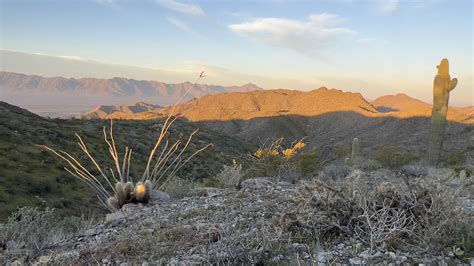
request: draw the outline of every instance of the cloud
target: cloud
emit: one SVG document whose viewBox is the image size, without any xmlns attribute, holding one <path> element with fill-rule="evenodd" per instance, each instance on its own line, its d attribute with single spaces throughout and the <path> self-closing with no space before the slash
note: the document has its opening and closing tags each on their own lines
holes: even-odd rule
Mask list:
<svg viewBox="0 0 474 266">
<path fill-rule="evenodd" d="M 114 4 L 116 0 L 96 0 L 98 3 L 108 5 L 112 5 Z"/>
<path fill-rule="evenodd" d="M 336 15 L 323 13 L 324 14 L 311 15 L 305 20 L 296 20 L 281 18 L 275 18 L 271 17 L 254 19 L 253 21 L 236 24 L 227 25 L 232 31 L 238 34 L 269 45 L 278 47 L 282 47 L 306 54 L 316 54 L 322 47 L 327 45 L 340 37 L 354 35 L 358 33 L 348 28 L 333 26 L 343 20 Z"/>
<path fill-rule="evenodd" d="M 180 29 L 187 32 L 192 32 L 191 28 L 183 21 L 175 17 L 171 17 L 173 16 L 169 17 L 166 17 L 167 20 L 174 25 Z"/>
<path fill-rule="evenodd" d="M 383 13 L 391 13 L 395 12 L 398 8 L 399 0 L 377 0 L 378 10 Z"/>
<path fill-rule="evenodd" d="M 64 59 L 73 60 L 80 61 L 84 61 L 86 60 L 79 56 L 62 55 L 64 56 L 57 56 Z"/>
<path fill-rule="evenodd" d="M 164 7 L 174 11 L 188 15 L 197 16 L 205 16 L 205 14 L 203 10 L 202 10 L 200 6 L 191 4 L 184 3 L 173 0 L 156 0 L 158 4 L 162 5 Z"/>
</svg>

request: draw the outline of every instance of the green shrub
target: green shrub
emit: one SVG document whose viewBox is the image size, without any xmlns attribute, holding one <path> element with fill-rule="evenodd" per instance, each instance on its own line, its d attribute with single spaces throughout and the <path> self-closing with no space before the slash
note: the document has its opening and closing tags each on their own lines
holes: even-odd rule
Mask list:
<svg viewBox="0 0 474 266">
<path fill-rule="evenodd" d="M 350 153 L 350 146 L 346 144 L 342 143 L 337 143 L 333 148 L 333 154 L 337 157 L 335 158 L 341 159 L 345 159 Z"/>
<path fill-rule="evenodd" d="M 302 153 L 300 154 L 295 157 L 294 160 L 297 165 L 299 171 L 302 176 L 307 177 L 313 176 L 316 175 L 320 168 L 322 163 L 317 152 L 315 151 L 310 151 L 312 152 Z"/>
<path fill-rule="evenodd" d="M 223 186 L 223 184 L 215 177 L 209 177 L 202 180 L 201 186 L 206 187 L 222 188 Z"/>
<path fill-rule="evenodd" d="M 462 165 L 466 159 L 466 156 L 464 152 L 462 151 L 455 151 L 453 152 L 448 153 L 444 156 L 443 160 L 445 164 L 452 167 Z"/>
<path fill-rule="evenodd" d="M 376 152 L 375 159 L 384 167 L 395 169 L 412 162 L 418 160 L 419 158 L 418 156 L 409 152 L 402 151 L 399 147 L 395 146 L 380 146 Z"/>
</svg>

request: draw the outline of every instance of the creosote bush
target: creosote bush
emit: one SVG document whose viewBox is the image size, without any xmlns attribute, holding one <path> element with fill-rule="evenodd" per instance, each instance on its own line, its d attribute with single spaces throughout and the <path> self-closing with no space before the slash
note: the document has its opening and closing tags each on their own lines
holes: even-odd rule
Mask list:
<svg viewBox="0 0 474 266">
<path fill-rule="evenodd" d="M 443 156 L 443 162 L 448 166 L 453 167 L 458 166 L 463 164 L 466 159 L 466 156 L 464 152 L 462 151 L 455 151 L 453 152 L 447 153 L 447 154 Z"/>
<path fill-rule="evenodd" d="M 386 146 L 384 145 L 379 147 L 376 153 L 375 158 L 382 166 L 393 169 L 402 167 L 402 166 L 418 160 L 419 158 L 418 156 L 410 152 L 402 151 L 399 147 L 395 146 Z"/>
</svg>

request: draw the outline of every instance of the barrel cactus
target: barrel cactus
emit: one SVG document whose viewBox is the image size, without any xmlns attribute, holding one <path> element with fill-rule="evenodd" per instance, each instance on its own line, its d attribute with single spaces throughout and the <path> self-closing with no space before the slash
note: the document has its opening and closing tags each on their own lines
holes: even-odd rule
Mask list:
<svg viewBox="0 0 474 266">
<path fill-rule="evenodd" d="M 437 66 L 438 72 L 434 79 L 433 90 L 433 103 L 431 121 L 431 128 L 428 152 L 429 161 L 430 165 L 435 166 L 439 163 L 444 137 L 449 99 L 449 93 L 456 87 L 458 80 L 455 78 L 451 79 L 449 73 L 449 62 L 446 58 L 441 60 L 440 64 Z"/>
<path fill-rule="evenodd" d="M 115 195 L 108 198 L 107 203 L 108 207 L 114 210 L 118 210 L 124 205 L 128 203 L 147 203 L 150 199 L 150 194 L 152 189 L 152 185 L 150 181 L 146 179 L 145 183 L 139 182 L 133 188 L 133 184 L 130 182 L 125 183 L 123 182 L 117 182 L 115 185 Z"/>
</svg>

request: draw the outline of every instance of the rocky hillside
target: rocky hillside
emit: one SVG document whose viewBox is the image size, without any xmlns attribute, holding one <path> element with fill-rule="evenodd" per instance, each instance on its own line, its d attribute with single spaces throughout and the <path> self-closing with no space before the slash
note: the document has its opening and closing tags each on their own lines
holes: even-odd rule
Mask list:
<svg viewBox="0 0 474 266">
<path fill-rule="evenodd" d="M 431 105 L 402 94 L 382 97 L 369 104 L 360 94 L 331 89 L 322 88 L 307 92 L 285 90 L 268 90 L 243 93 L 226 93 L 208 96 L 186 102 L 177 106 L 175 112 L 186 119 L 256 144 L 272 138 L 284 137 L 290 141 L 304 137 L 310 146 L 317 149 L 321 154 L 329 156 L 336 145 L 344 145 L 348 147 L 355 136 L 361 140 L 363 151 L 372 156 L 380 145 L 395 145 L 417 153 L 423 157 L 427 147 L 430 125 Z M 474 117 L 469 113 L 472 108 L 451 108 L 448 116 L 449 120 L 444 148 L 448 153 L 458 150 L 474 155 Z M 172 112 L 170 107 L 137 114 L 115 113 L 110 117 L 141 120 L 159 118 Z"/>
<path fill-rule="evenodd" d="M 30 112 L 4 102 L 0 102 L 0 205 L 0 220 L 6 218 L 10 212 L 18 206 L 32 206 L 41 205 L 57 208 L 62 213 L 76 214 L 82 212 L 92 212 L 87 205 L 97 206 L 95 197 L 87 187 L 68 174 L 63 168 L 64 164 L 49 153 L 37 147 L 36 144 L 43 144 L 73 153 L 83 160 L 74 133 L 81 135 L 91 151 L 99 162 L 105 167 L 113 166 L 106 145 L 103 140 L 102 127 L 111 125 L 109 121 L 91 120 L 76 120 L 46 119 Z M 178 175 L 184 177 L 202 179 L 213 175 L 222 169 L 223 164 L 229 164 L 233 159 L 253 150 L 248 144 L 217 132 L 202 127 L 196 135 L 191 145 L 191 151 L 213 142 L 213 148 L 206 151 L 193 159 Z M 121 154 L 126 145 L 133 149 L 131 172 L 133 177 L 141 176 L 150 151 L 159 134 L 162 121 L 116 121 L 114 127 L 114 132 L 117 145 Z M 185 121 L 176 121 L 170 132 L 170 138 L 174 139 L 178 138 L 184 139 L 198 127 Z"/>
<path fill-rule="evenodd" d="M 114 118 L 116 118 L 123 116 L 148 112 L 160 108 L 158 105 L 154 105 L 140 102 L 134 104 L 117 106 L 111 105 L 103 105 L 99 106 L 93 110 L 86 113 L 82 116 L 83 118 L 90 119 Z"/>
</svg>

